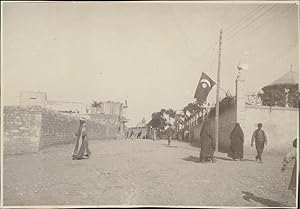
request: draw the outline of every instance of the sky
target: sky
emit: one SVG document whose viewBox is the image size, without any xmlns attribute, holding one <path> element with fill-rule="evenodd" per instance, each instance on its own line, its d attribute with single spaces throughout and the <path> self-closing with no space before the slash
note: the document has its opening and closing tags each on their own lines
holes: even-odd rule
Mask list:
<svg viewBox="0 0 300 209">
<path fill-rule="evenodd" d="M 129 120 L 128 126 L 134 126 L 145 117 L 148 122 L 153 112 L 166 108 L 171 108 L 178 111 L 190 102 L 194 101 L 194 92 L 203 71 L 215 81 L 217 80 L 217 66 L 219 31 L 223 28 L 221 55 L 220 87 L 235 95 L 235 81 L 237 74 L 237 64 L 246 62 L 250 68 L 245 73 L 245 83 L 247 91 L 256 92 L 288 71 L 291 65 L 294 70 L 298 71 L 298 50 L 297 5 L 293 4 L 223 3 L 175 2 L 134 2 L 60 3 L 25 3 L 7 2 L 3 4 L 2 83 L 4 105 L 18 104 L 20 91 L 25 90 L 47 92 L 48 99 L 90 103 L 94 100 L 128 101 L 127 116 Z M 216 87 L 209 94 L 208 101 L 215 103 Z M 221 98 L 225 95 L 222 89 Z"/>
</svg>

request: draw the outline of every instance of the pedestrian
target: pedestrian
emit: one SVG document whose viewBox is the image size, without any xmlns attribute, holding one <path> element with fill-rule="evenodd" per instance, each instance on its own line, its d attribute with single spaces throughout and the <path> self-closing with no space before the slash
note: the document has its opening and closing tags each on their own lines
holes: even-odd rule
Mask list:
<svg viewBox="0 0 300 209">
<path fill-rule="evenodd" d="M 262 129 L 262 123 L 259 123 L 258 125 L 258 129 L 256 129 L 253 133 L 251 143 L 251 147 L 253 147 L 253 142 L 255 142 L 255 146 L 257 151 L 257 154 L 255 158 L 257 162 L 258 159 L 261 164 L 262 162 L 262 155 L 264 148 L 265 145 L 267 145 L 267 138 L 265 133 Z"/>
<path fill-rule="evenodd" d="M 153 132 L 153 141 L 156 141 L 156 129 L 154 127 Z"/>
<path fill-rule="evenodd" d="M 296 194 L 296 176 L 297 168 L 296 170 L 297 162 L 297 137 L 293 142 L 293 149 L 284 157 L 283 161 L 283 165 L 281 170 L 282 172 L 286 170 L 286 165 L 293 160 L 295 160 L 291 177 L 288 189 L 291 190 L 294 195 Z"/>
<path fill-rule="evenodd" d="M 72 154 L 72 159 L 75 160 L 79 160 L 84 158 L 89 158 L 91 154 L 88 145 L 87 133 L 86 120 L 85 118 L 80 118 L 80 123 L 78 131 L 75 134 L 76 138 L 76 142 L 74 150 Z M 79 144 L 81 144 L 79 150 L 78 149 Z"/>
<path fill-rule="evenodd" d="M 137 136 L 138 139 L 141 137 L 142 131 L 140 131 Z"/>
<path fill-rule="evenodd" d="M 228 153 L 228 157 L 232 158 L 235 162 L 237 159 L 242 160 L 243 158 L 243 150 L 244 138 L 244 134 L 239 123 L 236 123 L 235 126 L 232 131 L 230 135 L 230 139 L 231 143 L 230 144 L 230 148 Z"/>
<path fill-rule="evenodd" d="M 186 129 L 184 133 L 184 141 L 188 141 L 189 137 L 189 131 Z"/>
<path fill-rule="evenodd" d="M 130 137 L 128 138 L 132 139 L 130 138 L 134 135 L 134 131 L 132 130 L 131 130 Z"/>
<path fill-rule="evenodd" d="M 201 163 L 208 162 L 212 162 L 212 163 L 216 162 L 215 158 L 214 157 L 214 153 L 216 145 L 216 142 L 214 137 L 213 136 L 213 132 L 212 128 L 211 121 L 210 119 L 206 119 L 201 130 L 200 135 L 200 143 L 201 148 L 200 155 L 200 161 Z"/>
<path fill-rule="evenodd" d="M 166 130 L 166 134 L 168 142 L 168 145 L 170 145 L 174 131 L 173 133 L 173 127 L 172 129 L 171 124 L 168 124 L 168 128 Z"/>
</svg>

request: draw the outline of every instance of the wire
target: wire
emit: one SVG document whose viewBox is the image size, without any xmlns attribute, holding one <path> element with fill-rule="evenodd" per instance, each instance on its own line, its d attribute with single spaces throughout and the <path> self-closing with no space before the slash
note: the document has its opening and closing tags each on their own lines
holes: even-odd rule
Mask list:
<svg viewBox="0 0 300 209">
<path fill-rule="evenodd" d="M 254 9 L 248 13 L 248 14 L 243 17 L 237 22 L 226 28 L 223 30 L 227 32 L 227 33 L 231 33 L 230 32 L 235 30 L 235 28 L 237 28 L 241 25 L 242 25 L 243 20 L 247 21 L 248 20 L 254 16 L 252 14 L 256 15 L 254 14 L 267 6 L 258 5 L 260 6 L 258 6 Z"/>
<path fill-rule="evenodd" d="M 225 42 L 230 40 L 234 38 L 236 36 L 242 31 L 244 30 L 255 22 L 259 19 L 266 15 L 267 14 L 278 5 L 276 4 L 274 5 L 268 9 L 266 10 L 254 19 L 249 23 L 243 27 L 241 28 L 235 33 L 230 37 L 224 40 Z"/>
<path fill-rule="evenodd" d="M 288 11 L 290 11 L 293 7 L 293 5 L 291 5 L 291 6 L 284 10 L 279 13 L 280 16 L 282 16 L 288 13 Z M 267 22 L 269 21 L 265 21 L 264 23 L 259 25 L 249 32 L 254 32 L 261 28 L 262 26 L 266 24 L 266 22 Z"/>
</svg>

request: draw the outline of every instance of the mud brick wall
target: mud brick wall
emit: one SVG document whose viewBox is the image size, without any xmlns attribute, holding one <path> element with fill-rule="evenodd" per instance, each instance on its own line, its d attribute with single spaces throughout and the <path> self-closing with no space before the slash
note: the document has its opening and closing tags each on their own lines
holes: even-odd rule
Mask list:
<svg viewBox="0 0 300 209">
<path fill-rule="evenodd" d="M 28 110 L 24 108 L 21 108 L 17 106 L 10 106 L 8 107 L 4 107 L 3 124 L 3 136 L 4 150 L 4 154 L 20 154 L 29 152 L 34 153 L 39 151 L 40 130 L 41 124 L 41 116 L 42 114 L 40 110 Z"/>
<path fill-rule="evenodd" d="M 41 124 L 41 129 L 40 146 L 39 144 L 40 149 L 48 147 L 53 145 L 60 144 L 65 144 L 74 142 L 74 134 L 78 129 L 79 124 L 79 120 L 78 117 L 72 115 L 68 115 L 60 114 L 56 112 L 52 111 L 45 111 L 42 113 Z"/>
</svg>

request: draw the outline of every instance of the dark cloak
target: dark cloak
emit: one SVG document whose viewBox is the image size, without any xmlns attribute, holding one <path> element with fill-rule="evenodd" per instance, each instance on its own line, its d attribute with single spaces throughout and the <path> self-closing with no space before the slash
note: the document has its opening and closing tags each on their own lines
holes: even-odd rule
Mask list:
<svg viewBox="0 0 300 209">
<path fill-rule="evenodd" d="M 211 122 L 209 119 L 205 121 L 201 130 L 200 137 L 201 144 L 200 159 L 201 160 L 208 158 L 212 158 L 213 157 L 216 145 L 215 139 L 213 136 L 213 132 L 211 124 Z"/>
<path fill-rule="evenodd" d="M 228 157 L 235 159 L 242 159 L 243 157 L 243 150 L 244 138 L 244 134 L 241 128 L 239 123 L 236 123 L 236 124 L 232 131 L 230 135 L 230 141 L 231 141 L 229 150 L 228 155 Z"/>
</svg>

